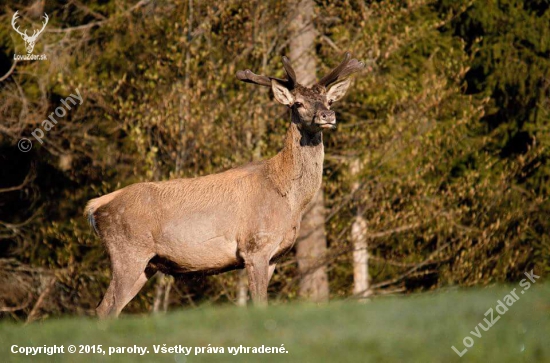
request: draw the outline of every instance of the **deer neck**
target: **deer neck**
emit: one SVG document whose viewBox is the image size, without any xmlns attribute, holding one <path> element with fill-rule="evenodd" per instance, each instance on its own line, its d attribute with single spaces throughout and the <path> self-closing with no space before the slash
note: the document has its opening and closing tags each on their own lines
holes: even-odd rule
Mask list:
<svg viewBox="0 0 550 363">
<path fill-rule="evenodd" d="M 280 194 L 284 197 L 289 198 L 292 210 L 302 213 L 306 206 L 313 198 L 321 186 L 323 165 L 324 151 L 321 132 L 311 134 L 300 130 L 297 124 L 291 123 L 286 135 L 283 149 L 274 157 L 267 161 L 268 177 L 274 184 Z"/>
</svg>

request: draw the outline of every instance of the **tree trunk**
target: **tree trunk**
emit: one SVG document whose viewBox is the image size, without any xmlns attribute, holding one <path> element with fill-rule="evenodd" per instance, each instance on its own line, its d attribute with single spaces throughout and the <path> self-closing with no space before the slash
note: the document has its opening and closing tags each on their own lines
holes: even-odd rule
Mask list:
<svg viewBox="0 0 550 363">
<path fill-rule="evenodd" d="M 367 223 L 365 219 L 362 215 L 362 210 L 361 206 L 357 206 L 356 215 L 351 228 L 351 240 L 353 244 L 354 283 L 353 290 L 354 295 L 364 298 L 370 295 L 369 283 L 370 279 L 368 271 L 367 228 Z M 352 163 L 350 170 L 352 178 L 355 180 L 360 171 L 360 164 L 359 159 L 355 159 Z M 352 193 L 356 191 L 359 187 L 359 183 L 354 181 L 352 185 Z"/>
<path fill-rule="evenodd" d="M 236 302 L 237 306 L 245 307 L 247 305 L 248 297 L 248 283 L 247 274 L 245 269 L 243 269 L 238 271 L 237 282 L 237 300 Z"/>
<path fill-rule="evenodd" d="M 329 291 L 326 266 L 323 262 L 327 251 L 327 245 L 325 227 L 325 213 L 323 191 L 319 190 L 303 218 L 297 242 L 296 251 L 298 266 L 301 277 L 299 291 L 300 297 L 316 302 L 323 302 L 328 301 Z M 316 32 L 313 25 L 314 7 L 314 0 L 302 0 L 294 1 L 290 0 L 289 5 L 292 20 L 289 27 L 290 47 L 289 57 L 300 83 L 306 86 L 311 86 L 316 80 L 316 71 L 315 42 Z"/>
<path fill-rule="evenodd" d="M 155 276 L 156 280 L 155 285 L 155 295 L 153 305 L 153 313 L 167 312 L 169 305 L 170 293 L 172 285 L 174 282 L 174 278 L 159 271 L 158 270 Z"/>
<path fill-rule="evenodd" d="M 314 302 L 324 302 L 328 301 L 329 294 L 328 279 L 326 269 L 326 265 L 323 260 L 327 251 L 326 234 L 324 226 L 325 218 L 325 212 L 323 195 L 323 191 L 320 189 L 316 196 L 312 202 L 309 210 L 304 216 L 302 220 L 296 247 L 296 254 L 298 262 L 298 266 L 301 277 L 299 289 L 299 296 Z"/>
<path fill-rule="evenodd" d="M 361 215 L 356 215 L 355 219 L 352 225 L 351 232 L 351 238 L 354 249 L 353 253 L 354 275 L 353 295 L 360 297 L 366 297 L 370 295 L 369 284 L 367 239 L 366 237 L 367 225 L 366 221 Z"/>
</svg>

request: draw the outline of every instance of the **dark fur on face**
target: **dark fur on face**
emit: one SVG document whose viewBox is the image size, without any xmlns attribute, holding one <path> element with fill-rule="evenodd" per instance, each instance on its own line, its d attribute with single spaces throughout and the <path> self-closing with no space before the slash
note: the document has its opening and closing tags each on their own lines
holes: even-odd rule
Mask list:
<svg viewBox="0 0 550 363">
<path fill-rule="evenodd" d="M 330 111 L 330 105 L 325 87 L 316 84 L 310 88 L 298 85 L 291 91 L 294 97 L 294 102 L 291 106 L 292 122 L 299 125 L 300 129 L 311 134 L 315 134 L 321 132 L 323 128 L 328 128 L 324 125 L 329 125 L 329 128 L 335 128 L 335 116 L 333 111 Z"/>
</svg>

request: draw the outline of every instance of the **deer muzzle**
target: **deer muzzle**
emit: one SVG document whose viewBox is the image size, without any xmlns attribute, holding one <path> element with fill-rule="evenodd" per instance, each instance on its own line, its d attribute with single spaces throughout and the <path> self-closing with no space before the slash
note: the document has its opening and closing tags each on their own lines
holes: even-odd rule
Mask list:
<svg viewBox="0 0 550 363">
<path fill-rule="evenodd" d="M 330 110 L 321 110 L 320 112 L 319 110 L 316 119 L 316 123 L 320 128 L 327 129 L 335 129 L 336 127 L 336 121 L 335 112 Z"/>
</svg>

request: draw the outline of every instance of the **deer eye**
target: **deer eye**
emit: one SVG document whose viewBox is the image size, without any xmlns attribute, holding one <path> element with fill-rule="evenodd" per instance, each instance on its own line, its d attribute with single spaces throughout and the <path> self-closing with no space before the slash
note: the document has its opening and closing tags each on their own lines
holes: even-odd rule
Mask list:
<svg viewBox="0 0 550 363">
<path fill-rule="evenodd" d="M 298 108 L 304 107 L 302 106 L 304 105 L 300 102 L 295 102 L 294 105 Z"/>
<path fill-rule="evenodd" d="M 333 103 L 333 100 L 331 99 L 328 100 L 328 104 L 330 107 Z"/>
</svg>

